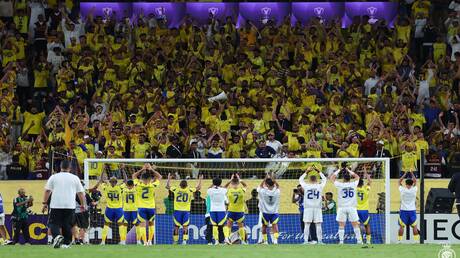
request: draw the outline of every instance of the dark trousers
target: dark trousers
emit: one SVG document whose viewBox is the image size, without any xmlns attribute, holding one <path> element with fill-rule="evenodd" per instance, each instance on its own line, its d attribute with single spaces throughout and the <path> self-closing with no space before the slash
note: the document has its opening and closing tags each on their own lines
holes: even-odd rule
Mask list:
<svg viewBox="0 0 460 258">
<path fill-rule="evenodd" d="M 21 219 L 14 222 L 14 235 L 13 239 L 14 243 L 18 243 L 19 241 L 19 237 L 22 230 L 23 237 L 26 243 L 30 243 L 29 226 L 27 219 Z"/>
<path fill-rule="evenodd" d="M 212 229 L 212 225 L 210 219 L 210 217 L 205 217 L 206 231 L 205 230 L 206 239 L 207 243 L 212 243 L 213 234 Z"/>
<path fill-rule="evenodd" d="M 75 213 L 75 209 L 51 209 L 49 220 L 49 227 L 51 231 L 53 238 L 61 234 L 62 229 L 62 235 L 64 238 L 64 244 L 69 245 L 72 240 L 72 224 L 74 219 Z"/>
</svg>

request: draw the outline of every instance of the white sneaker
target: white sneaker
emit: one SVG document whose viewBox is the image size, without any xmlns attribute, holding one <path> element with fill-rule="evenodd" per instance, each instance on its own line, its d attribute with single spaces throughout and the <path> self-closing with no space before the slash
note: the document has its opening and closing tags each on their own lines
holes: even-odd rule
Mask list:
<svg viewBox="0 0 460 258">
<path fill-rule="evenodd" d="M 5 245 L 9 245 L 10 244 L 14 242 L 10 240 L 5 240 L 3 244 Z"/>
<path fill-rule="evenodd" d="M 206 244 L 209 246 L 210 246 L 214 245 L 211 243 Z"/>
<path fill-rule="evenodd" d="M 60 248 L 63 243 L 64 239 L 65 238 L 61 235 L 56 236 L 53 240 L 53 248 Z"/>
<path fill-rule="evenodd" d="M 241 244 L 244 245 L 248 245 L 248 242 L 244 241 L 241 241 Z"/>
<path fill-rule="evenodd" d="M 137 245 L 142 245 L 142 242 L 139 240 L 137 240 L 136 244 L 137 242 Z"/>
<path fill-rule="evenodd" d="M 105 241 L 101 241 L 100 245 L 102 246 L 105 245 Z"/>
<path fill-rule="evenodd" d="M 119 244 L 122 245 L 126 245 L 126 242 L 124 241 L 120 241 Z"/>
<path fill-rule="evenodd" d="M 269 245 L 268 241 L 265 241 L 261 243 L 264 245 Z"/>
<path fill-rule="evenodd" d="M 311 241 L 310 240 L 309 244 L 314 245 L 318 244 L 317 243 L 317 241 L 313 241 L 315 240 Z"/>
<path fill-rule="evenodd" d="M 186 240 L 182 241 L 182 245 L 186 245 L 188 243 L 185 241 Z"/>
<path fill-rule="evenodd" d="M 72 246 L 68 245 L 63 244 L 59 247 L 62 249 L 67 249 L 71 247 Z"/>
<path fill-rule="evenodd" d="M 342 245 L 345 243 L 343 241 L 339 241 L 339 244 Z"/>
<path fill-rule="evenodd" d="M 227 238 L 224 240 L 225 244 L 230 245 L 232 244 L 228 238 Z"/>
<path fill-rule="evenodd" d="M 153 245 L 151 244 L 153 243 L 149 240 L 150 241 L 147 241 L 146 245 L 149 246 Z"/>
</svg>

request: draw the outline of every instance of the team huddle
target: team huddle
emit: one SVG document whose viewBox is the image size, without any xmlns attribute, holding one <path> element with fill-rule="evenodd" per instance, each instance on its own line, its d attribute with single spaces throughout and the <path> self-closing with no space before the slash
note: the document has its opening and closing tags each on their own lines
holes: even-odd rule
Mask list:
<svg viewBox="0 0 460 258">
<path fill-rule="evenodd" d="M 371 179 L 365 170 L 363 179 L 344 164 L 328 178 L 320 171 L 314 167 L 310 167 L 299 177 L 299 182 L 303 190 L 303 202 L 304 242 L 308 243 L 311 223 L 315 225 L 318 240 L 317 243 L 322 244 L 322 224 L 323 220 L 322 209 L 322 202 L 323 190 L 328 180 L 332 182 L 337 189 L 338 197 L 338 204 L 337 215 L 339 244 L 343 244 L 345 236 L 345 226 L 347 221 L 351 223 L 358 244 L 364 243 L 368 244 L 372 243 L 369 209 L 369 193 L 371 189 Z M 102 177 L 92 190 L 100 188 L 107 203 L 104 216 L 105 222 L 102 232 L 102 240 L 101 244 L 105 244 L 111 222 L 119 227 L 120 244 L 126 244 L 127 231 L 128 227 L 135 226 L 137 244 L 151 245 L 154 241 L 155 225 L 155 189 L 160 186 L 161 175 L 156 171 L 154 166 L 145 163 L 142 169 L 133 174 L 131 179 L 127 179 L 126 175 L 123 183 L 118 184 L 116 177 L 110 177 L 107 184 Z M 222 186 L 222 178 L 214 178 L 211 185 L 207 190 L 206 207 L 207 211 L 205 217 L 211 232 L 212 240 L 207 244 L 234 244 L 235 235 L 241 244 L 248 244 L 248 235 L 244 227 L 246 210 L 244 197 L 247 185 L 237 174 L 233 174 L 229 182 Z M 278 226 L 281 189 L 275 178 L 268 173 L 257 188 L 259 203 L 259 223 L 261 227 L 261 238 L 259 243 L 268 244 L 278 244 L 279 232 Z M 190 222 L 191 202 L 193 193 L 201 190 L 202 180 L 201 175 L 195 187 L 189 186 L 186 180 L 181 180 L 178 186 L 171 186 L 172 177 L 169 173 L 165 187 L 173 194 L 173 242 L 178 244 L 182 227 L 182 244 L 186 244 L 189 238 L 188 233 L 188 227 Z M 416 224 L 416 209 L 415 205 L 417 191 L 415 174 L 411 173 L 409 179 L 405 173 L 399 180 L 401 200 L 399 240 L 401 241 L 405 225 L 413 228 L 414 239 L 418 240 L 418 230 Z M 235 232 L 231 232 L 235 223 L 239 229 Z"/>
</svg>

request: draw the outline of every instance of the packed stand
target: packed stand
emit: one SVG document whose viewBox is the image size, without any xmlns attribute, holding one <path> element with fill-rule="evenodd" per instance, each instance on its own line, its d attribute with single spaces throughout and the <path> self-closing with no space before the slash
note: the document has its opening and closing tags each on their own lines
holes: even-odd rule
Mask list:
<svg viewBox="0 0 460 258">
<path fill-rule="evenodd" d="M 71 1 L 49 4 L 36 1 L 2 1 L 0 9 L 2 20 L 0 27 L 2 77 L 1 82 L 1 124 L 0 151 L 1 177 L 13 179 L 45 179 L 63 158 L 73 157 L 73 167 L 81 173 L 84 158 L 156 158 L 337 157 L 392 157 L 392 176 L 398 176 L 400 171 L 416 170 L 422 149 L 426 153 L 428 162 L 438 164 L 443 176 L 447 175 L 449 165 L 460 162 L 459 94 L 460 64 L 459 3 L 454 1 L 448 6 L 433 6 L 430 1 L 417 0 L 410 4 L 402 3 L 394 28 L 389 28 L 384 20 L 370 25 L 367 17 L 356 17 L 349 28 L 342 28 L 340 19 L 323 23 L 315 19 L 305 26 L 298 23 L 292 26 L 288 16 L 279 27 L 271 20 L 261 29 L 248 22 L 237 29 L 231 18 L 221 21 L 210 18 L 206 26 L 197 26 L 192 19 L 185 19 L 179 28 L 167 28 L 163 19 L 155 19 L 153 15 L 140 13 L 136 18 L 87 15 L 83 18 Z M 90 175 L 97 176 L 102 172 L 102 167 L 90 168 Z M 212 102 L 207 99 L 219 95 L 218 100 Z M 442 13 L 434 17 L 433 10 Z"/>
</svg>

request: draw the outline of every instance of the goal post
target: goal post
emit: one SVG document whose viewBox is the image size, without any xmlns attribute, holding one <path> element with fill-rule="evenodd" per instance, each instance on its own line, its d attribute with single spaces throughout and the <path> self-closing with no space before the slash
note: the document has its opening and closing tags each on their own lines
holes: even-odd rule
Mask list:
<svg viewBox="0 0 460 258">
<path fill-rule="evenodd" d="M 372 240 L 376 243 L 389 244 L 392 232 L 390 223 L 391 199 L 390 158 L 281 158 L 259 159 L 129 159 L 119 158 L 121 159 L 84 159 L 84 182 L 87 189 L 95 184 L 101 171 L 110 171 L 110 175 L 118 178 L 120 184 L 123 179 L 121 173 L 115 172 L 122 167 L 128 177 L 147 163 L 154 164 L 163 177 L 155 197 L 157 206 L 157 212 L 154 241 L 159 244 L 167 244 L 172 243 L 172 231 L 174 223 L 170 211 L 171 207 L 167 206 L 171 193 L 165 190 L 166 178 L 169 173 L 175 178 L 171 183 L 174 187 L 179 185 L 180 179 L 187 179 L 189 187 L 195 187 L 198 174 L 204 175 L 201 197 L 192 196 L 195 199 L 206 198 L 206 190 L 210 186 L 212 177 L 220 177 L 223 181 L 223 185 L 230 180 L 232 174 L 238 173 L 248 186 L 245 197 L 246 204 L 250 205 L 248 201 L 253 198 L 252 193 L 262 181 L 265 174 L 270 172 L 281 184 L 280 224 L 280 243 L 298 243 L 303 242 L 303 232 L 298 224 L 301 219 L 297 208 L 291 199 L 294 194 L 300 176 L 308 166 L 314 166 L 329 178 L 332 172 L 339 168 L 341 163 L 345 162 L 362 177 L 364 172 L 370 174 L 372 179 L 372 184 L 369 196 L 370 203 L 369 212 L 371 213 L 370 220 Z M 204 209 L 200 207 L 192 207 L 189 230 L 191 244 L 205 244 L 206 226 L 204 222 L 204 214 L 194 210 Z M 258 220 L 258 214 L 250 214 L 250 207 L 246 207 L 247 213 L 245 223 L 245 228 L 249 243 L 257 243 L 260 232 L 260 226 Z M 335 243 L 337 225 L 334 214 L 328 214 L 324 215 L 323 231 L 323 242 L 328 243 Z M 338 200 L 334 185 L 329 181 L 322 194 L 329 192 L 335 193 L 333 199 Z M 348 222 L 346 233 L 350 238 L 348 242 L 352 241 L 354 235 Z M 235 229 L 233 235 L 237 240 L 239 231 Z M 116 232 L 119 232 L 114 228 L 114 244 L 117 239 Z M 101 209 L 104 213 L 104 201 L 101 199 Z M 98 237 L 97 232 L 91 237 Z M 192 201 L 192 205 L 198 205 Z"/>
</svg>

